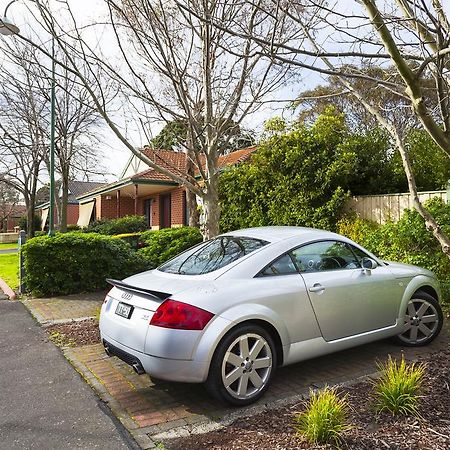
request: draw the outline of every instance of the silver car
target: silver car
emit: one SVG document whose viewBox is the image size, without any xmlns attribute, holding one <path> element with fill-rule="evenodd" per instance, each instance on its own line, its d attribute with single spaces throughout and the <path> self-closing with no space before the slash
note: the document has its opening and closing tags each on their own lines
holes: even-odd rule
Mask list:
<svg viewBox="0 0 450 450">
<path fill-rule="evenodd" d="M 235 405 L 246 405 L 260 398 L 268 387 L 276 368 L 369 342 L 391 337 L 404 346 L 421 346 L 429 343 L 439 334 L 443 322 L 438 281 L 432 272 L 415 266 L 382 261 L 359 245 L 344 237 L 327 231 L 295 227 L 260 227 L 227 233 L 188 250 L 156 269 L 127 278 L 123 281 L 109 280 L 114 286 L 107 295 L 101 310 L 100 323 L 101 336 L 106 352 L 127 362 L 139 373 L 147 373 L 156 378 L 182 382 L 203 383 L 214 396 Z"/>
</svg>

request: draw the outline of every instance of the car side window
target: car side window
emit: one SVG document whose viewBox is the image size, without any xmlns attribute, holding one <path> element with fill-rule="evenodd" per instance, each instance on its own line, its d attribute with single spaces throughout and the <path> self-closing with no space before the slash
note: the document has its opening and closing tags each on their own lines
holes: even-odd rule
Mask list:
<svg viewBox="0 0 450 450">
<path fill-rule="evenodd" d="M 281 275 L 296 274 L 298 273 L 296 268 L 289 254 L 285 254 L 276 260 L 260 273 L 260 276 L 268 276 Z"/>
<path fill-rule="evenodd" d="M 339 270 L 345 270 L 361 268 L 361 264 L 346 243 L 337 241 L 320 241 L 303 246 L 296 249 L 291 252 L 294 259 L 300 271 L 304 273 L 311 272 Z"/>
<path fill-rule="evenodd" d="M 367 263 L 367 259 L 373 259 L 363 251 L 356 247 L 350 244 L 347 244 L 351 249 L 356 256 L 362 268 L 365 265 L 363 260 L 365 259 Z"/>
<path fill-rule="evenodd" d="M 366 253 L 354 246 L 350 244 L 347 244 L 351 249 L 357 258 L 359 262 L 361 262 L 363 258 L 369 258 L 369 257 Z"/>
</svg>

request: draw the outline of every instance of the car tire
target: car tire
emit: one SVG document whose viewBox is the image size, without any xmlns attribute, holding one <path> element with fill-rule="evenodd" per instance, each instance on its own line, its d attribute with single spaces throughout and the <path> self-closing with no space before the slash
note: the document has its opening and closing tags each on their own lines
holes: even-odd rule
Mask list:
<svg viewBox="0 0 450 450">
<path fill-rule="evenodd" d="M 243 406 L 253 403 L 263 395 L 269 386 L 277 365 L 277 357 L 275 345 L 271 336 L 263 327 L 252 324 L 243 324 L 233 329 L 225 335 L 218 345 L 213 355 L 207 380 L 205 385 L 210 394 L 219 400 L 237 406 Z"/>
<path fill-rule="evenodd" d="M 405 331 L 393 338 L 395 343 L 402 346 L 413 347 L 417 347 L 426 345 L 432 342 L 439 334 L 443 325 L 443 313 L 438 301 L 432 296 L 424 292 L 418 291 L 413 295 L 408 304 L 405 316 Z"/>
</svg>

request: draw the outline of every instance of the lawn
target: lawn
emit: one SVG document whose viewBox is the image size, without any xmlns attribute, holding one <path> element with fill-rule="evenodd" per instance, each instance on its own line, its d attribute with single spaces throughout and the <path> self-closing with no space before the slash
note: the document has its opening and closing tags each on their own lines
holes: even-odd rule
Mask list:
<svg viewBox="0 0 450 450">
<path fill-rule="evenodd" d="M 18 246 L 18 244 L 16 243 L 0 243 L 0 250 L 11 249 L 16 249 Z"/>
<path fill-rule="evenodd" d="M 0 277 L 13 289 L 17 289 L 19 284 L 18 277 L 18 267 L 19 261 L 17 252 L 10 254 L 0 254 Z"/>
</svg>

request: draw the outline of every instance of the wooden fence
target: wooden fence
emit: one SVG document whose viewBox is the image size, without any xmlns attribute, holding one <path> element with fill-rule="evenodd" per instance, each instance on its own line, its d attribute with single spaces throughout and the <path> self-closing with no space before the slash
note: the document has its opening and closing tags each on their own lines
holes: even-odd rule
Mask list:
<svg viewBox="0 0 450 450">
<path fill-rule="evenodd" d="M 405 209 L 413 209 L 412 196 L 408 193 L 402 193 L 400 194 L 370 195 L 353 197 L 349 199 L 345 207 L 346 212 L 355 212 L 358 217 L 376 222 L 380 224 L 384 224 L 388 221 L 398 221 Z M 419 193 L 419 198 L 421 202 L 437 196 L 447 203 L 447 191 L 443 190 L 441 191 L 428 191 Z"/>
</svg>

